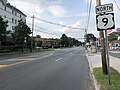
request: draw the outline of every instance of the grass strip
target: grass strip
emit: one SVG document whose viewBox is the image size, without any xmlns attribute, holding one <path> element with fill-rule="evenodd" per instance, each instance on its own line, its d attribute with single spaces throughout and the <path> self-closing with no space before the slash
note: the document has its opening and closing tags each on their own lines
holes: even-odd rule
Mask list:
<svg viewBox="0 0 120 90">
<path fill-rule="evenodd" d="M 108 80 L 108 75 L 103 75 L 102 68 L 94 68 L 93 71 L 94 75 L 97 80 L 97 81 L 100 85 L 101 86 L 100 90 L 120 90 L 120 73 L 111 67 L 110 69 L 111 71 L 111 85 L 109 85 Z"/>
</svg>

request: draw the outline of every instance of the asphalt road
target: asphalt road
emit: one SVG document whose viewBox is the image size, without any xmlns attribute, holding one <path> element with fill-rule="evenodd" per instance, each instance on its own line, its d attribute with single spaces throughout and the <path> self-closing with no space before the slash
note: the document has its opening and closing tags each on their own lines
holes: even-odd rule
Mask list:
<svg viewBox="0 0 120 90">
<path fill-rule="evenodd" d="M 84 49 L 81 47 L 75 47 L 77 48 L 58 49 L 57 49 L 53 51 L 47 51 L 39 53 L 30 54 L 17 56 L 18 55 L 9 56 L 9 55 L 5 57 L 0 57 L 0 90 L 94 90 L 93 84 L 92 80 L 90 76 L 90 71 L 87 59 L 85 53 Z"/>
<path fill-rule="evenodd" d="M 109 53 L 110 55 L 119 59 L 120 59 L 120 51 L 110 51 Z"/>
</svg>

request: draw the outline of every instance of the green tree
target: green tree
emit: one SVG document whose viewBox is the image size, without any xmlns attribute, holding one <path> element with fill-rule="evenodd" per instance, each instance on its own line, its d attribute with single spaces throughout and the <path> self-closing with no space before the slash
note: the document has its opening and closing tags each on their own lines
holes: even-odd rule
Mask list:
<svg viewBox="0 0 120 90">
<path fill-rule="evenodd" d="M 60 39 L 60 43 L 62 46 L 63 47 L 68 47 L 69 45 L 69 39 L 64 33 Z"/>
<path fill-rule="evenodd" d="M 3 19 L 0 15 L 0 41 L 2 42 L 6 42 L 7 36 L 8 33 L 9 35 L 9 31 L 6 30 L 8 26 L 7 24 L 8 22 L 3 20 Z"/>
<path fill-rule="evenodd" d="M 82 45 L 82 43 L 74 38 L 69 37 L 69 45 L 71 46 L 75 45 L 76 46 Z"/>
<path fill-rule="evenodd" d="M 13 40 L 16 45 L 20 47 L 22 47 L 22 53 L 24 48 L 24 43 L 27 42 L 25 43 L 30 43 L 30 37 L 31 31 L 29 27 L 28 27 L 26 23 L 21 20 L 20 20 L 18 24 L 15 28 L 15 29 L 12 34 Z"/>
<path fill-rule="evenodd" d="M 114 34 L 109 34 L 108 38 L 108 42 L 109 40 L 110 42 L 118 39 L 118 35 Z"/>
<path fill-rule="evenodd" d="M 86 37 L 86 42 L 90 42 L 90 40 L 96 41 L 96 37 L 92 34 L 90 34 L 92 33 L 88 34 L 84 37 Z"/>
<path fill-rule="evenodd" d="M 37 38 L 41 38 L 41 36 L 40 35 L 36 35 Z"/>
<path fill-rule="evenodd" d="M 74 38 L 69 37 L 69 43 L 70 47 L 74 45 Z"/>
</svg>

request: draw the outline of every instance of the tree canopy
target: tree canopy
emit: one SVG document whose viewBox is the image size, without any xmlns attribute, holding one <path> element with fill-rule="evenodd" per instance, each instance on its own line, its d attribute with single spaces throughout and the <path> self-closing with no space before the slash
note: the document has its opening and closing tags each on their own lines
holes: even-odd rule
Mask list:
<svg viewBox="0 0 120 90">
<path fill-rule="evenodd" d="M 29 35 L 31 34 L 31 30 L 30 29 L 27 25 L 26 23 L 21 20 L 20 20 L 18 24 L 15 28 L 15 29 L 12 34 L 13 39 L 14 43 L 18 45 L 22 45 L 26 40 L 26 42 L 30 41 L 30 36 Z"/>
<path fill-rule="evenodd" d="M 60 43 L 62 46 L 63 47 L 68 47 L 69 43 L 69 39 L 64 33 L 60 39 Z"/>
<path fill-rule="evenodd" d="M 68 47 L 69 46 L 70 47 L 74 45 L 77 46 L 82 45 L 82 42 L 79 41 L 74 38 L 68 37 L 64 34 L 63 34 L 60 39 L 60 43 L 62 47 Z"/>
<path fill-rule="evenodd" d="M 118 35 L 114 34 L 109 34 L 108 39 L 110 42 L 118 39 Z"/>
<path fill-rule="evenodd" d="M 6 30 L 8 26 L 7 24 L 8 22 L 3 20 L 3 19 L 0 15 L 0 41 L 5 42 L 6 40 L 7 34 L 9 34 L 9 31 Z"/>
<path fill-rule="evenodd" d="M 86 42 L 90 42 L 90 40 L 96 41 L 96 38 L 93 34 L 89 33 L 91 34 L 87 34 L 86 37 Z"/>
</svg>

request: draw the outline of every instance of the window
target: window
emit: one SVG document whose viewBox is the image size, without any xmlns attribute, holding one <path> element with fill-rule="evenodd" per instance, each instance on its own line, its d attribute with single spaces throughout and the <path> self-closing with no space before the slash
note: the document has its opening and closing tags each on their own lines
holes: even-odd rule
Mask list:
<svg viewBox="0 0 120 90">
<path fill-rule="evenodd" d="M 17 12 L 15 12 L 15 15 L 17 15 Z"/>
<path fill-rule="evenodd" d="M 4 15 L 4 18 L 6 18 L 6 15 Z"/>
<path fill-rule="evenodd" d="M 14 28 L 16 27 L 12 26 L 12 30 L 16 29 Z"/>
<path fill-rule="evenodd" d="M 12 18 L 12 22 L 14 22 L 14 18 Z"/>
<path fill-rule="evenodd" d="M 15 20 L 15 24 L 17 24 L 17 20 Z"/>
<path fill-rule="evenodd" d="M 12 14 L 14 14 L 14 11 L 12 9 Z"/>
<path fill-rule="evenodd" d="M 4 8 L 5 12 L 6 10 L 6 5 Z"/>
<path fill-rule="evenodd" d="M 21 19 L 21 14 L 20 17 Z"/>
</svg>

